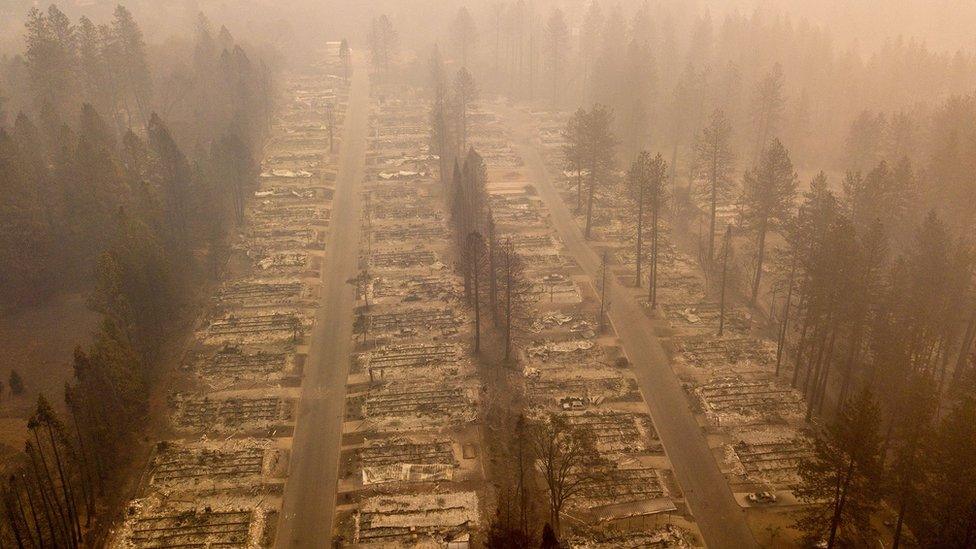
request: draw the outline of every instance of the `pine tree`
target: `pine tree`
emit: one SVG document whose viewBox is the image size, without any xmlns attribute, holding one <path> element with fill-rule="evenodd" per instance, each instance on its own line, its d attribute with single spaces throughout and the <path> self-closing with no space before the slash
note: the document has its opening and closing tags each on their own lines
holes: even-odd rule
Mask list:
<svg viewBox="0 0 976 549">
<path fill-rule="evenodd" d="M 894 429 L 894 443 L 891 449 L 892 458 L 887 473 L 889 479 L 890 493 L 897 515 L 892 545 L 894 549 L 898 548 L 902 541 L 906 516 L 915 513 L 926 498 L 924 492 L 924 481 L 928 473 L 924 453 L 930 445 L 930 427 L 937 410 L 938 397 L 934 380 L 925 375 L 911 374 L 898 399 L 899 405 L 892 410 Z"/>
<path fill-rule="evenodd" d="M 730 189 L 735 165 L 735 155 L 732 149 L 732 130 L 731 125 L 722 110 L 716 109 L 711 116 L 709 125 L 702 129 L 695 142 L 695 165 L 698 170 L 697 177 L 706 183 L 705 194 L 707 198 L 709 210 L 709 233 L 707 239 L 706 267 L 713 268 L 716 227 L 716 214 L 718 202 Z"/>
<path fill-rule="evenodd" d="M 456 141 L 457 137 L 454 126 L 450 122 L 449 104 L 450 100 L 448 86 L 442 59 L 438 48 L 435 44 L 428 64 L 433 98 L 429 117 L 430 127 L 430 151 L 438 156 L 441 182 L 445 183 L 450 171 L 450 167 L 454 162 L 459 145 Z"/>
<path fill-rule="evenodd" d="M 82 109 L 77 142 L 66 161 L 64 183 L 70 247 L 74 254 L 73 264 L 88 269 L 90 259 L 98 254 L 104 244 L 103 235 L 110 234 L 114 223 L 114 215 L 118 208 L 127 202 L 124 185 L 120 178 L 120 172 L 115 153 L 115 141 L 113 133 L 91 106 L 86 104 Z"/>
<path fill-rule="evenodd" d="M 799 469 L 800 485 L 795 491 L 801 500 L 810 504 L 796 524 L 811 543 L 818 543 L 825 538 L 829 549 L 842 543 L 856 545 L 867 542 L 873 529 L 870 523 L 871 514 L 879 504 L 881 483 L 881 443 L 879 410 L 872 394 L 866 388 L 843 406 L 837 418 L 816 441 L 813 455 L 801 462 Z"/>
<path fill-rule="evenodd" d="M 906 158 L 893 166 L 883 159 L 863 177 L 860 171 L 848 172 L 843 184 L 845 208 L 859 230 L 863 231 L 876 221 L 880 223 L 885 233 L 899 248 L 909 243 L 910 235 L 909 230 L 916 225 L 919 220 L 916 210 L 917 196 L 915 177 L 910 163 Z"/>
<path fill-rule="evenodd" d="M 845 170 L 862 172 L 880 161 L 887 127 L 887 120 L 883 112 L 874 113 L 864 109 L 852 123 L 845 144 L 846 161 Z"/>
<path fill-rule="evenodd" d="M 76 62 L 77 49 L 75 29 L 66 15 L 52 4 L 46 14 L 33 7 L 28 14 L 26 23 L 27 31 L 26 61 L 31 81 L 31 86 L 37 109 L 48 108 L 58 115 L 63 116 L 73 110 L 76 75 Z"/>
<path fill-rule="evenodd" d="M 774 139 L 764 152 L 756 168 L 745 173 L 743 183 L 743 192 L 740 202 L 744 225 L 755 232 L 756 251 L 755 270 L 751 291 L 751 302 L 755 304 L 759 293 L 766 251 L 766 238 L 769 231 L 781 226 L 789 219 L 796 193 L 797 179 L 789 153 L 778 139 Z"/>
<path fill-rule="evenodd" d="M 347 39 L 343 38 L 340 43 L 338 55 L 343 68 L 343 77 L 344 81 L 348 81 L 350 76 L 351 64 L 351 51 L 349 47 Z"/>
<path fill-rule="evenodd" d="M 754 163 L 759 163 L 761 155 L 767 150 L 769 138 L 777 133 L 785 109 L 784 84 L 784 76 L 782 66 L 777 62 L 764 77 L 757 83 L 752 108 L 752 115 L 756 133 Z"/>
<path fill-rule="evenodd" d="M 623 104 L 624 91 L 619 86 L 624 68 L 627 44 L 626 37 L 626 25 L 619 5 L 613 5 L 604 21 L 604 26 L 601 33 L 599 50 L 592 71 L 592 78 L 589 82 L 590 90 L 590 96 L 593 102 L 606 105 L 611 108 L 618 107 Z"/>
<path fill-rule="evenodd" d="M 458 72 L 454 81 L 454 90 L 455 114 L 459 148 L 458 154 L 463 155 L 467 148 L 468 143 L 469 115 L 474 102 L 477 101 L 479 91 L 476 83 L 468 70 L 463 66 Z"/>
<path fill-rule="evenodd" d="M 122 93 L 123 103 L 129 111 L 128 100 L 133 102 L 143 124 L 148 123 L 152 86 L 142 33 L 129 11 L 124 6 L 120 5 L 115 8 L 111 29 L 111 37 L 114 43 L 118 58 L 113 60 L 113 68 L 118 74 L 117 79 Z M 133 125 L 130 118 L 129 125 Z"/>
<path fill-rule="evenodd" d="M 16 396 L 22 396 L 25 392 L 25 388 L 23 380 L 21 376 L 17 371 L 12 369 L 9 374 L 8 383 L 10 387 L 11 393 Z"/>
<path fill-rule="evenodd" d="M 648 46 L 634 39 L 628 45 L 618 85 L 628 91 L 619 97 L 619 107 L 621 127 L 621 135 L 623 136 L 624 150 L 632 154 L 644 147 L 649 139 L 651 112 L 653 104 L 653 93 L 655 78 L 654 58 Z"/>
<path fill-rule="evenodd" d="M 918 509 L 920 524 L 913 529 L 922 547 L 971 547 L 976 539 L 976 446 L 976 398 L 971 394 L 967 394 L 954 404 L 935 432 L 933 442 L 923 454 L 929 471 L 925 486 L 926 503 Z"/>
<path fill-rule="evenodd" d="M 665 185 L 667 165 L 660 153 L 653 157 L 646 151 L 641 151 L 631 166 L 628 175 L 630 193 L 636 204 L 636 236 L 635 285 L 639 287 L 642 283 L 641 274 L 643 251 L 643 240 L 646 217 L 649 213 L 652 234 L 649 299 L 653 306 L 656 302 L 656 272 L 658 243 L 659 219 L 667 197 Z"/>
<path fill-rule="evenodd" d="M 240 133 L 232 129 L 223 135 L 219 140 L 214 142 L 211 153 L 211 161 L 215 169 L 214 177 L 218 184 L 217 197 L 225 197 L 229 195 L 232 198 L 234 217 L 238 226 L 244 222 L 244 214 L 245 202 L 249 192 L 253 188 L 258 169 L 249 149 L 240 137 Z"/>
<path fill-rule="evenodd" d="M 188 251 L 191 219 L 192 197 L 192 177 L 189 163 L 161 119 L 154 112 L 150 119 L 148 129 L 149 141 L 156 160 L 155 166 L 158 173 L 165 223 L 170 232 L 170 240 L 177 249 L 184 253 Z"/>
<path fill-rule="evenodd" d="M 582 209 L 582 195 L 584 162 L 585 140 L 584 130 L 587 118 L 587 113 L 583 108 L 579 108 L 569 119 L 562 135 L 565 143 L 561 147 L 566 168 L 576 177 L 577 198 L 575 210 L 578 214 Z"/>
<path fill-rule="evenodd" d="M 459 9 L 452 25 L 452 32 L 457 49 L 459 59 L 462 67 L 469 67 L 470 58 L 473 48 L 477 45 L 478 39 L 476 25 L 470 13 L 466 7 L 462 6 Z"/>
<path fill-rule="evenodd" d="M 114 76 L 111 72 L 105 55 L 107 47 L 106 40 L 101 30 L 97 27 L 87 17 L 83 17 L 79 20 L 78 31 L 78 68 L 82 93 L 85 102 L 94 106 L 96 111 L 114 116 L 117 99 Z"/>
<path fill-rule="evenodd" d="M 549 68 L 552 85 L 552 93 L 551 104 L 553 108 L 559 107 L 560 99 L 560 91 L 563 85 L 563 76 L 565 69 L 566 58 L 569 36 L 569 32 L 563 12 L 558 8 L 553 8 L 547 20 L 545 29 L 547 64 Z"/>
<path fill-rule="evenodd" d="M 473 353 L 478 354 L 481 350 L 481 308 L 484 285 L 483 273 L 487 264 L 486 257 L 486 247 L 484 239 L 479 232 L 470 232 L 465 241 L 464 260 L 467 272 L 470 273 L 471 283 L 471 296 L 468 302 L 473 306 L 475 321 L 474 332 Z"/>
<path fill-rule="evenodd" d="M 384 75 L 389 75 L 391 64 L 396 53 L 399 41 L 398 35 L 387 15 L 384 14 L 373 19 L 368 37 L 371 51 L 373 64 L 380 68 Z"/>
<path fill-rule="evenodd" d="M 608 107 L 597 104 L 586 114 L 581 125 L 582 141 L 582 165 L 587 172 L 588 185 L 587 192 L 586 219 L 584 235 L 587 239 L 591 236 L 593 207 L 596 188 L 605 181 L 615 163 L 615 148 L 618 143 L 612 131 L 613 123 L 613 111 Z"/>
<path fill-rule="evenodd" d="M 500 289 L 502 296 L 499 306 L 501 310 L 504 329 L 505 351 L 505 361 L 510 360 L 515 340 L 528 318 L 527 306 L 531 285 L 526 276 L 526 267 L 511 240 L 501 243 L 498 264 L 499 271 Z"/>
<path fill-rule="evenodd" d="M 592 0 L 587 9 L 579 35 L 580 44 L 579 48 L 581 60 L 582 78 L 584 102 L 593 101 L 592 84 L 594 69 L 600 46 L 602 34 L 604 30 L 604 17 L 598 1 Z"/>
<path fill-rule="evenodd" d="M 43 150 L 33 126 L 22 114 L 17 120 L 12 137 L 0 128 L 0 195 L 4 196 L 0 204 L 0 299 L 6 305 L 24 305 L 51 293 L 57 288 L 59 258 L 57 232 L 53 222 L 58 221 L 61 211 L 56 190 L 50 182 Z M 44 197 L 42 185 L 47 185 L 54 197 Z"/>
<path fill-rule="evenodd" d="M 164 341 L 167 325 L 180 310 L 186 298 L 178 271 L 174 268 L 170 258 L 152 230 L 144 223 L 121 211 L 116 216 L 115 238 L 109 247 L 98 259 L 95 272 L 95 286 L 90 297 L 90 306 L 104 315 L 123 331 L 145 359 L 152 360 Z"/>
<path fill-rule="evenodd" d="M 699 125 L 697 118 L 699 114 L 705 112 L 705 99 L 708 88 L 707 73 L 703 70 L 698 70 L 693 66 L 687 65 L 675 85 L 669 102 L 670 116 L 667 121 L 670 133 L 671 149 L 670 179 L 673 191 L 677 193 L 677 170 L 679 152 L 692 137 L 693 132 Z M 684 200 L 691 197 L 675 197 Z M 689 178 L 689 196 L 691 182 Z M 693 176 L 693 171 L 688 174 Z"/>
</svg>

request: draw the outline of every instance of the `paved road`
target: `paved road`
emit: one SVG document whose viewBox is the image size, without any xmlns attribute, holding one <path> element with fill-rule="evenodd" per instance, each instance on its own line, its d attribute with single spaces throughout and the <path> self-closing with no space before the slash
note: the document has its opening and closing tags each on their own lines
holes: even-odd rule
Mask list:
<svg viewBox="0 0 976 549">
<path fill-rule="evenodd" d="M 353 310 L 355 302 L 355 287 L 345 282 L 357 274 L 360 231 L 360 183 L 363 177 L 364 155 L 368 116 L 368 79 L 365 68 L 353 74 L 337 173 L 337 180 L 325 257 L 322 269 L 322 292 L 304 375 L 290 464 L 276 546 L 280 548 L 306 547 L 315 548 L 328 547 L 332 536 L 346 382 L 351 348 Z"/>
<path fill-rule="evenodd" d="M 613 296 L 610 317 L 633 367 L 641 390 L 648 404 L 656 428 L 672 463 L 674 471 L 709 548 L 718 549 L 744 549 L 758 546 L 746 523 L 744 512 L 736 503 L 725 479 L 719 468 L 691 411 L 685 395 L 670 367 L 667 357 L 640 305 L 628 295 L 633 289 L 623 287 L 612 279 L 610 290 Z M 553 186 L 537 147 L 526 130 L 526 115 L 512 110 L 512 118 L 519 122 L 516 144 L 540 195 L 549 208 L 553 224 L 569 250 L 592 280 L 600 280 L 601 259 L 585 240 L 570 211 Z"/>
</svg>

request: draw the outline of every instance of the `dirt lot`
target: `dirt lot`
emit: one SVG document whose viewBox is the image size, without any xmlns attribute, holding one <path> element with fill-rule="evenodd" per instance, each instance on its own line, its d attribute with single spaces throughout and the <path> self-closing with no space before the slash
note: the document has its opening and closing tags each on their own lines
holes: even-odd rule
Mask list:
<svg viewBox="0 0 976 549">
<path fill-rule="evenodd" d="M 757 541 L 760 547 L 774 549 L 796 547 L 800 542 L 800 533 L 792 527 L 797 517 L 797 511 L 792 509 L 775 512 L 747 512 L 746 516 L 749 524 L 756 536 Z"/>
</svg>

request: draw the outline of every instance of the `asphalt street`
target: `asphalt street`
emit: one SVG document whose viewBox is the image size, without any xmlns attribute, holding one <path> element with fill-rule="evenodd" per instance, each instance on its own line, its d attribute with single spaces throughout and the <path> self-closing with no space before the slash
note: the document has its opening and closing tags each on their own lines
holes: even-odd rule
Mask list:
<svg viewBox="0 0 976 549">
<path fill-rule="evenodd" d="M 633 367 L 639 386 L 648 405 L 657 431 L 668 455 L 681 488 L 709 548 L 718 549 L 745 549 L 758 546 L 746 522 L 744 510 L 737 504 L 693 414 L 683 390 L 671 368 L 666 354 L 654 333 L 652 324 L 632 295 L 634 288 L 624 288 L 611 276 L 611 303 L 609 316 Z M 532 134 L 525 114 L 512 110 L 509 115 L 516 124 L 516 147 L 526 164 L 531 180 L 550 212 L 553 224 L 569 251 L 592 280 L 600 280 L 602 261 L 583 236 L 570 211 L 553 185 Z"/>
<path fill-rule="evenodd" d="M 361 226 L 360 219 L 360 187 L 364 171 L 364 156 L 369 108 L 368 74 L 365 68 L 355 72 L 351 81 L 330 224 L 322 270 L 322 292 L 305 367 L 300 400 L 297 407 L 297 423 L 293 440 L 290 467 L 275 546 L 317 548 L 328 547 L 331 542 L 333 521 L 336 505 L 336 491 L 346 384 L 352 343 L 352 324 L 356 288 L 346 282 L 357 275 Z"/>
</svg>

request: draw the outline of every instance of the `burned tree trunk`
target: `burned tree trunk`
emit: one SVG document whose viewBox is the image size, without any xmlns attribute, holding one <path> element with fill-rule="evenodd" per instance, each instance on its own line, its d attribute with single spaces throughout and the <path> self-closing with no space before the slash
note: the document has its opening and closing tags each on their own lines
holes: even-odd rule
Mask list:
<svg viewBox="0 0 976 549">
<path fill-rule="evenodd" d="M 484 249 L 484 240 L 480 233 L 476 232 L 472 232 L 467 236 L 466 255 L 466 259 L 467 269 L 470 274 L 472 285 L 472 304 L 474 311 L 475 318 L 474 341 L 474 354 L 480 353 L 481 333 L 481 302 L 482 298 L 480 286 L 481 282 L 481 273 L 485 256 Z"/>
<path fill-rule="evenodd" d="M 643 231 L 644 209 L 644 196 L 645 190 L 644 185 L 640 185 L 638 192 L 638 206 L 636 235 L 637 239 L 636 248 L 635 273 L 635 287 L 641 287 L 641 273 L 643 245 Z"/>
<path fill-rule="evenodd" d="M 788 326 L 794 288 L 795 274 L 798 256 L 794 255 L 788 280 L 788 287 L 787 294 L 784 306 L 783 318 L 778 335 L 776 360 L 775 371 L 775 376 L 778 377 L 781 369 L 782 357 L 788 331 Z"/>
<path fill-rule="evenodd" d="M 487 247 L 487 255 L 488 267 L 487 272 L 489 279 L 489 308 L 497 327 L 497 277 L 495 253 L 497 246 L 495 235 L 495 227 L 490 206 L 487 212 L 487 222 L 486 220 L 488 238 Z"/>
<path fill-rule="evenodd" d="M 651 218 L 652 227 L 651 258 L 649 287 L 649 298 L 651 310 L 656 308 L 657 289 L 658 275 L 657 277 L 658 257 L 659 214 L 659 199 L 652 206 Z"/>
<path fill-rule="evenodd" d="M 65 540 L 65 544 L 69 543 L 68 538 L 63 527 L 63 522 L 60 518 L 60 513 L 56 505 L 48 496 L 44 481 L 45 477 L 41 476 L 34 449 L 32 444 L 28 441 L 25 446 L 25 453 L 29 456 L 35 480 L 51 538 L 53 544 L 57 545 L 59 536 Z"/>
<path fill-rule="evenodd" d="M 727 279 L 727 274 L 729 254 L 731 249 L 731 225 L 728 225 L 726 231 L 723 248 L 723 260 L 722 277 L 720 295 L 720 310 L 718 334 L 719 337 L 723 337 L 725 316 L 725 303 Z"/>
</svg>

